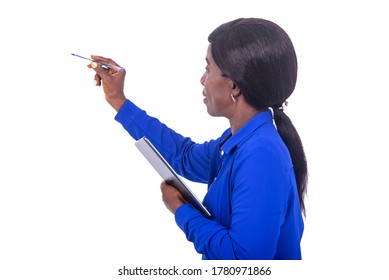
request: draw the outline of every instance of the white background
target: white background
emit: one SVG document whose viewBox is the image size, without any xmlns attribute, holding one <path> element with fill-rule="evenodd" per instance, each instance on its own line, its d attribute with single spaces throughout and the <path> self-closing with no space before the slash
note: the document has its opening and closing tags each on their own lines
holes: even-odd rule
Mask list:
<svg viewBox="0 0 389 280">
<path fill-rule="evenodd" d="M 321 279 L 360 276 L 382 279 L 387 275 L 388 228 L 387 177 L 388 142 L 387 123 L 389 58 L 388 30 L 389 22 L 384 1 L 204 1 L 100 1 L 3 1 L 0 5 L 1 50 L 0 85 L 0 279 L 130 279 L 116 274 L 119 268 L 178 266 L 182 268 L 210 267 L 216 265 L 243 265 L 272 266 L 273 274 L 267 279 Z M 177 131 L 199 142 L 218 137 L 228 126 L 227 120 L 208 116 L 202 100 L 200 78 L 204 70 L 208 34 L 220 24 L 239 17 L 261 17 L 274 21 L 286 30 L 294 43 L 299 61 L 298 84 L 286 110 L 299 132 L 304 144 L 309 164 L 309 183 L 306 226 L 302 242 L 303 262 L 201 262 L 200 257 L 176 225 L 173 216 L 163 205 L 159 189 L 160 178 L 135 148 L 133 140 L 114 119 L 115 111 L 105 102 L 102 89 L 94 86 L 94 72 L 85 66 L 89 62 L 70 56 L 73 52 L 85 56 L 96 54 L 112 58 L 127 69 L 125 90 L 127 97 Z M 191 184 L 200 198 L 204 195 L 206 186 Z"/>
</svg>

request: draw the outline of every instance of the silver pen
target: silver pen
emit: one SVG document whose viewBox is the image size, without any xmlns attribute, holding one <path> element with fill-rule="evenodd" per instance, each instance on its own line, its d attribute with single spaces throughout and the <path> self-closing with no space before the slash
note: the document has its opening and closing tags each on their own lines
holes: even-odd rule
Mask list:
<svg viewBox="0 0 389 280">
<path fill-rule="evenodd" d="M 117 70 L 121 72 L 124 72 L 125 70 L 124 68 L 117 66 L 106 63 L 100 61 L 96 61 L 92 59 L 87 58 L 73 53 L 71 53 L 71 55 L 87 60 L 101 64 L 103 67 L 107 68 L 111 68 Z"/>
</svg>

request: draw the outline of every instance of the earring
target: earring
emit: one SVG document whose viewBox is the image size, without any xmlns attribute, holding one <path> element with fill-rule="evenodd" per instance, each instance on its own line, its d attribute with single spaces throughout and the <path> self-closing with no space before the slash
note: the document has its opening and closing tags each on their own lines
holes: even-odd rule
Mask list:
<svg viewBox="0 0 389 280">
<path fill-rule="evenodd" d="M 230 95 L 233 102 L 236 103 L 236 99 L 235 99 L 233 94 L 231 92 L 231 95 Z"/>
</svg>

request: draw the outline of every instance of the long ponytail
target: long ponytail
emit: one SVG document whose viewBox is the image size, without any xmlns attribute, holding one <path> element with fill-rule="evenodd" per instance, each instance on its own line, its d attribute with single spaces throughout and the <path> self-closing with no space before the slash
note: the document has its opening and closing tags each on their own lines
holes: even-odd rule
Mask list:
<svg viewBox="0 0 389 280">
<path fill-rule="evenodd" d="M 298 133 L 292 122 L 288 116 L 284 113 L 282 107 L 273 107 L 274 116 L 274 120 L 278 131 L 280 135 L 287 147 L 291 156 L 296 178 L 297 185 L 300 204 L 300 209 L 301 207 L 304 217 L 306 213 L 305 208 L 304 199 L 306 195 L 308 180 L 308 173 L 307 162 L 302 142 Z"/>
</svg>

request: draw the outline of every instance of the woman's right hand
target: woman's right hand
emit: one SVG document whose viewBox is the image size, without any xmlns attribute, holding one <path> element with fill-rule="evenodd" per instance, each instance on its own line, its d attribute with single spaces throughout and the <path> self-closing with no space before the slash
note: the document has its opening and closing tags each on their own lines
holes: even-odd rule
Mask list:
<svg viewBox="0 0 389 280">
<path fill-rule="evenodd" d="M 124 93 L 124 83 L 126 72 L 111 68 L 105 68 L 97 62 L 101 62 L 113 65 L 120 66 L 111 59 L 99 56 L 91 55 L 92 59 L 96 61 L 89 64 L 88 67 L 94 69 L 96 73 L 95 78 L 95 82 L 96 86 L 103 86 L 103 88 L 107 102 L 118 112 L 126 100 Z"/>
</svg>

